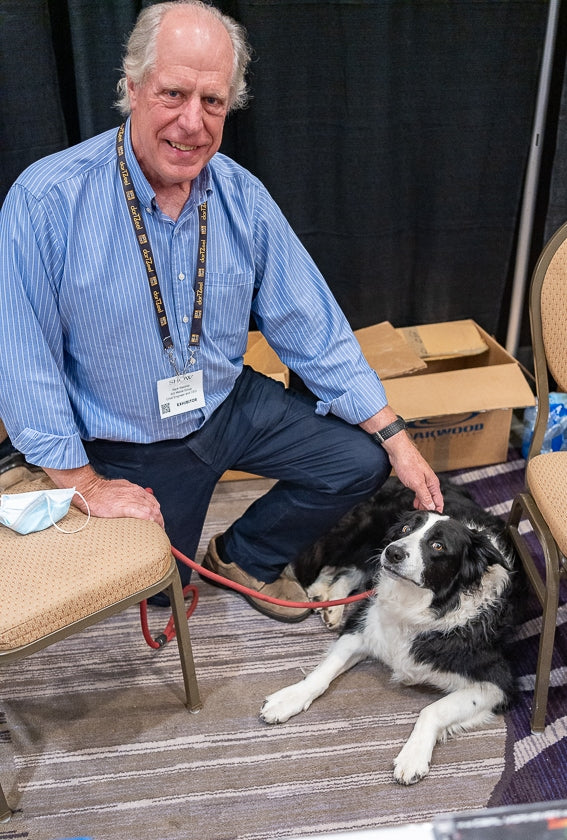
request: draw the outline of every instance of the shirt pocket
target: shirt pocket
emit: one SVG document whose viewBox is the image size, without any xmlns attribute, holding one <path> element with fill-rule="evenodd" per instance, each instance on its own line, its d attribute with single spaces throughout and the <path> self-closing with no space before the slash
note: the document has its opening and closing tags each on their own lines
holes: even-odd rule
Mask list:
<svg viewBox="0 0 567 840">
<path fill-rule="evenodd" d="M 242 355 L 246 348 L 254 286 L 254 276 L 252 272 L 235 274 L 211 272 L 207 271 L 205 281 L 203 311 L 203 332 L 228 358 L 236 358 Z"/>
</svg>

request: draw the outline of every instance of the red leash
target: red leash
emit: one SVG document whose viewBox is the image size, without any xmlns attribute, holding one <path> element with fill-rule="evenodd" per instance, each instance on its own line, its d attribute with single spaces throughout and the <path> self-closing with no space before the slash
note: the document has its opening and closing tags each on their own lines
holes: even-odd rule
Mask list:
<svg viewBox="0 0 567 840">
<path fill-rule="evenodd" d="M 201 575 L 239 592 L 270 603 L 295 608 L 321 609 L 350 603 L 368 598 L 374 594 L 374 589 L 338 600 L 297 602 L 287 601 L 269 596 L 229 580 L 211 571 L 207 570 L 172 547 L 171 550 L 174 557 Z M 149 646 L 156 649 L 162 647 L 175 636 L 175 631 L 173 615 L 169 620 L 163 632 L 153 639 L 149 632 L 147 620 L 147 600 L 140 602 L 140 616 L 144 638 Z M 188 620 L 198 604 L 198 592 L 196 586 L 188 585 L 182 590 L 185 598 L 189 593 L 193 594 L 191 604 L 186 614 Z"/>
</svg>

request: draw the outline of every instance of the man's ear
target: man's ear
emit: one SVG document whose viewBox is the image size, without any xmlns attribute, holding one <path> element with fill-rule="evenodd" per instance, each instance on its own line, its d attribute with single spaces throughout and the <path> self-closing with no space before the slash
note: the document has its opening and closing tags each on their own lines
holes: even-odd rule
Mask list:
<svg viewBox="0 0 567 840">
<path fill-rule="evenodd" d="M 137 88 L 133 81 L 128 76 L 126 79 L 126 83 L 129 100 L 130 105 L 131 109 L 134 106 L 137 94 Z"/>
</svg>

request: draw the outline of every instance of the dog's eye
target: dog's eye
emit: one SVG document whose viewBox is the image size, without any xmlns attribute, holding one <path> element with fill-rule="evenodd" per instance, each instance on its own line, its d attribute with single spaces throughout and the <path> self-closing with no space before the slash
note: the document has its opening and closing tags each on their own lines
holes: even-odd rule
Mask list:
<svg viewBox="0 0 567 840">
<path fill-rule="evenodd" d="M 434 549 L 432 550 L 439 552 L 444 551 L 444 544 L 438 541 L 433 541 L 430 546 Z"/>
<path fill-rule="evenodd" d="M 410 526 L 407 524 L 406 524 L 402 526 L 401 531 L 402 534 L 406 534 L 410 532 L 411 530 Z"/>
</svg>

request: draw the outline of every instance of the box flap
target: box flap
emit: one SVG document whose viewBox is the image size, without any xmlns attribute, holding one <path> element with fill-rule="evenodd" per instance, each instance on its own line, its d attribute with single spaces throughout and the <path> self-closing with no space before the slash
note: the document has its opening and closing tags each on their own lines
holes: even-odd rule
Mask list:
<svg viewBox="0 0 567 840">
<path fill-rule="evenodd" d="M 426 368 L 426 363 L 419 357 L 398 332 L 389 322 L 385 321 L 378 324 L 357 330 L 354 333 L 369 364 L 378 374 L 382 380 L 415 372 Z"/>
<path fill-rule="evenodd" d="M 393 379 L 384 383 L 388 401 L 396 412 L 400 414 L 408 421 L 428 417 L 501 409 L 517 408 L 535 404 L 533 393 L 517 364 L 505 364 Z"/>
<path fill-rule="evenodd" d="M 438 360 L 479 354 L 485 352 L 488 348 L 474 322 L 470 320 L 465 320 L 439 323 L 400 328 L 397 331 L 420 358 L 427 360 Z"/>
<path fill-rule="evenodd" d="M 275 352 L 268 343 L 260 331 L 248 333 L 248 340 L 246 352 L 244 358 L 244 362 L 260 372 L 266 373 L 283 371 L 285 367 Z"/>
<path fill-rule="evenodd" d="M 244 363 L 250 366 L 256 370 L 276 380 L 282 382 L 287 388 L 289 385 L 289 373 L 288 369 L 281 361 L 278 356 L 268 343 L 261 332 L 257 331 L 253 331 L 248 334 L 247 348 L 244 358 Z"/>
</svg>

